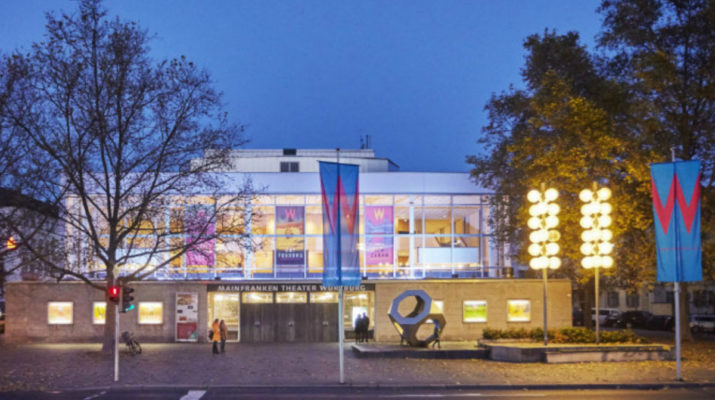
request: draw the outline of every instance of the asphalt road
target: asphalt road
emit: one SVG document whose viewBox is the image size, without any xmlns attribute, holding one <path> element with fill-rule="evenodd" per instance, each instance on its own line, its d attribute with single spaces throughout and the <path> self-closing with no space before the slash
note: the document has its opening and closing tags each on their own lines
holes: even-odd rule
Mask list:
<svg viewBox="0 0 715 400">
<path fill-rule="evenodd" d="M 116 389 L 85 391 L 43 392 L 0 392 L 0 400 L 23 400 L 27 399 L 46 400 L 101 400 L 124 399 L 151 400 L 191 400 L 268 399 L 416 399 L 568 399 L 624 399 L 628 400 L 711 399 L 715 398 L 715 388 L 642 390 L 483 390 L 439 389 L 422 389 L 412 390 L 408 388 L 392 389 L 329 387 L 317 388 L 217 388 L 205 390 L 201 389 L 192 390 L 171 388 L 161 389 L 157 388 L 147 389 Z"/>
</svg>

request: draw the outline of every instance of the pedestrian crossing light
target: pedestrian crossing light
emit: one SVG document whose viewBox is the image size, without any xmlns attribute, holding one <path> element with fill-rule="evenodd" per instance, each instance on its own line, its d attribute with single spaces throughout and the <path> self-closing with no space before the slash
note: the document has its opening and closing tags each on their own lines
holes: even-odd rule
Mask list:
<svg viewBox="0 0 715 400">
<path fill-rule="evenodd" d="M 110 286 L 108 289 L 108 297 L 109 301 L 117 303 L 119 299 L 119 287 L 117 286 Z"/>
<path fill-rule="evenodd" d="M 135 305 L 131 302 L 135 299 L 131 294 L 135 289 L 125 286 L 122 289 L 122 312 L 126 313 L 134 309 Z"/>
</svg>

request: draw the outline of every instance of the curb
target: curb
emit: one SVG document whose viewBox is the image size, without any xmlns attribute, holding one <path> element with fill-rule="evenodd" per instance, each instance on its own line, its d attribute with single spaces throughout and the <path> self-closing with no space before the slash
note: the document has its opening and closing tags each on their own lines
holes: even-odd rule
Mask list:
<svg viewBox="0 0 715 400">
<path fill-rule="evenodd" d="M 192 390 L 237 389 L 271 392 L 281 392 L 301 390 L 320 391 L 382 390 L 387 391 L 416 391 L 437 389 L 442 390 L 484 390 L 495 391 L 518 390 L 649 390 L 678 389 L 694 389 L 715 388 L 715 382 L 671 382 L 669 383 L 624 383 L 602 384 L 584 384 L 580 385 L 564 384 L 475 385 L 471 384 L 459 385 L 451 384 L 405 385 L 393 384 L 352 384 L 290 385 L 173 385 L 120 385 L 59 389 L 63 391 L 126 391 L 140 389 L 154 391 L 172 389 Z"/>
</svg>

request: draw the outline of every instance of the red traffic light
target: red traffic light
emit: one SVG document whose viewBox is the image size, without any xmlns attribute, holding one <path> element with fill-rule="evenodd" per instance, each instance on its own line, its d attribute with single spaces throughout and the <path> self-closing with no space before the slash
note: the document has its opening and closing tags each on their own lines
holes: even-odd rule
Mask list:
<svg viewBox="0 0 715 400">
<path fill-rule="evenodd" d="M 118 302 L 119 298 L 119 290 L 120 290 L 118 286 L 110 286 L 108 289 L 108 296 L 110 301 L 114 302 Z"/>
</svg>

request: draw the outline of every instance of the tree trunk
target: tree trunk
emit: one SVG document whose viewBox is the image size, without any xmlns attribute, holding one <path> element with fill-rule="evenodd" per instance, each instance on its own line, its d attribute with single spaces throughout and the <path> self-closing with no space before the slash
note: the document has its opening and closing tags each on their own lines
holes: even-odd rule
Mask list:
<svg viewBox="0 0 715 400">
<path fill-rule="evenodd" d="M 688 286 L 687 282 L 680 282 L 680 294 L 679 298 L 681 338 L 681 342 L 693 342 L 694 340 L 689 324 L 690 318 L 688 297 Z"/>
</svg>

